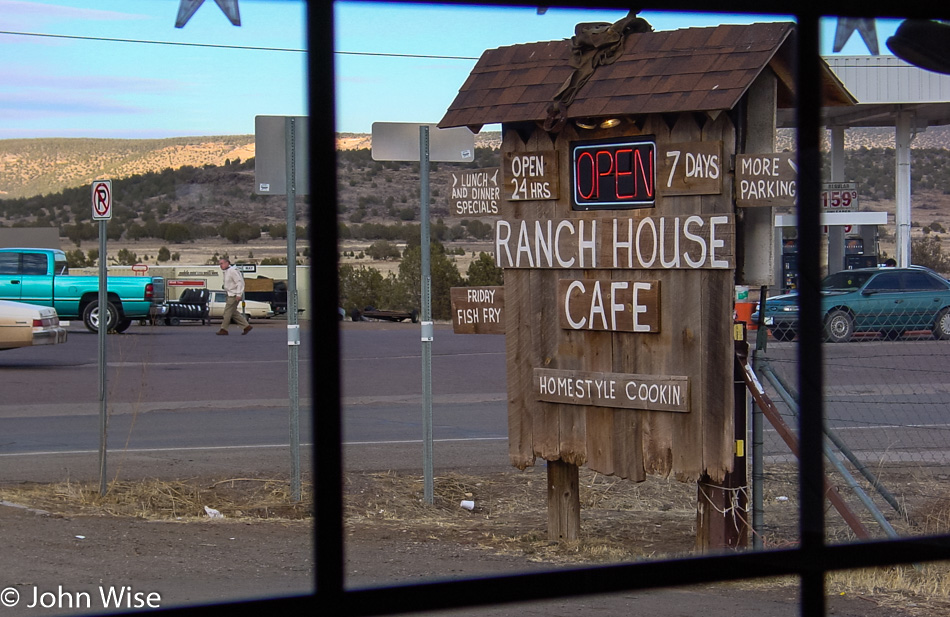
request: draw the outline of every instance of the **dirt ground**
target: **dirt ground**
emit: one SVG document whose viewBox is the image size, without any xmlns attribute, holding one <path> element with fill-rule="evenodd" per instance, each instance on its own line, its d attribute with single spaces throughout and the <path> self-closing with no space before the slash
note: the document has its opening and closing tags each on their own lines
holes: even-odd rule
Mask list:
<svg viewBox="0 0 950 617">
<path fill-rule="evenodd" d="M 162 607 L 253 597 L 309 593 L 313 574 L 310 506 L 292 503 L 286 482 L 272 478 L 196 478 L 172 482 L 146 480 L 112 485 L 106 497 L 98 498 L 98 486 L 77 483 L 0 485 L 0 525 L 5 543 L 0 565 L 0 587 L 15 589 L 24 603 L 32 601 L 32 594 L 62 587 L 73 593 L 103 585 L 128 584 L 137 591 L 162 593 Z M 501 574 L 571 566 L 657 559 L 693 554 L 696 486 L 654 477 L 639 485 L 581 470 L 582 537 L 578 542 L 550 543 L 546 536 L 546 475 L 541 467 L 474 476 L 450 473 L 436 478 L 434 505 L 422 503 L 422 478 L 389 472 L 348 473 L 345 478 L 346 584 L 354 588 L 446 578 Z M 947 615 L 947 566 L 927 565 L 917 570 L 911 567 L 833 575 L 828 581 L 830 614 L 874 616 Z M 791 469 L 767 477 L 765 547 L 795 545 L 797 507 Z M 776 604 L 776 608 L 749 615 L 795 615 L 796 582 L 792 578 L 705 587 L 694 594 L 700 606 L 708 605 L 710 595 L 729 603 L 734 596 Z M 934 533 L 935 512 L 924 503 L 909 506 L 914 524 L 904 523 L 900 533 Z M 606 614 L 616 614 L 621 602 L 671 601 L 664 597 L 637 594 L 603 600 Z M 841 542 L 851 535 L 832 511 L 828 515 L 829 537 Z M 904 478 L 908 494 L 924 494 L 912 483 L 924 480 L 909 471 Z M 25 609 L 10 614 L 65 614 L 77 611 Z M 471 511 L 460 506 L 462 499 L 475 503 Z M 513 615 L 500 608 L 497 612 L 464 614 Z M 699 614 L 681 606 L 676 615 Z M 309 504 L 309 485 L 305 484 L 303 504 Z M 576 614 L 561 604 L 557 614 Z M 222 517 L 209 515 L 204 506 L 213 507 Z M 574 607 L 579 615 L 593 605 Z M 709 607 L 704 617 L 720 614 Z"/>
</svg>

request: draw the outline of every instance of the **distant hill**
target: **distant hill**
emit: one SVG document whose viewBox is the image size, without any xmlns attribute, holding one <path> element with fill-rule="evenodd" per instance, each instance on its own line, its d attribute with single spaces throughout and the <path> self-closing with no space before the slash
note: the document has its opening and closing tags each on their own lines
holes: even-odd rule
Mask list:
<svg viewBox="0 0 950 617">
<path fill-rule="evenodd" d="M 226 161 L 243 160 L 254 156 L 254 135 L 237 136 L 188 137 L 136 140 L 115 139 L 51 138 L 0 140 L 0 198 L 27 197 L 58 192 L 64 189 L 86 185 L 99 178 L 124 178 L 138 174 L 185 166 L 224 165 Z"/>
<path fill-rule="evenodd" d="M 222 224 L 240 223 L 261 227 L 281 224 L 284 216 L 283 197 L 254 195 L 254 136 L 240 135 L 144 140 L 74 139 L 34 139 L 0 140 L 0 226 L 60 226 L 64 233 L 89 219 L 89 183 L 96 178 L 107 177 L 114 181 L 115 206 L 114 232 L 128 238 L 144 233 L 170 235 L 154 226 L 164 224 L 188 225 L 192 239 L 213 231 L 222 234 Z M 370 135 L 340 133 L 337 137 L 338 214 L 343 236 L 368 237 L 384 233 L 374 226 L 419 224 L 419 188 L 418 163 L 372 161 Z M 855 129 L 847 132 L 846 179 L 857 183 L 862 208 L 892 211 L 894 196 L 894 131 L 886 129 Z M 950 130 L 942 126 L 919 133 L 913 141 L 914 222 L 920 226 L 934 222 L 950 225 Z M 476 161 L 467 165 L 438 163 L 431 165 L 431 210 L 433 221 L 444 220 L 449 227 L 459 223 L 448 214 L 452 170 L 460 168 L 485 168 L 499 165 L 501 134 L 494 132 L 476 135 Z M 777 150 L 794 149 L 790 130 L 778 133 Z M 485 229 L 456 230 L 449 233 L 482 236 Z M 316 194 L 311 201 L 322 208 L 326 201 Z M 306 208 L 299 209 L 301 224 L 306 222 Z"/>
<path fill-rule="evenodd" d="M 895 128 L 862 128 L 850 129 L 845 131 L 845 150 L 852 150 L 866 148 L 870 149 L 874 148 L 891 149 L 895 148 Z M 918 133 L 911 142 L 911 149 L 943 149 L 950 148 L 950 126 L 938 126 L 929 128 Z M 793 145 L 794 133 L 793 129 L 779 129 L 777 133 L 777 150 L 794 149 Z M 830 143 L 829 136 L 830 132 L 826 131 L 822 144 L 823 149 L 827 149 Z"/>
<path fill-rule="evenodd" d="M 254 135 L 235 135 L 136 140 L 71 138 L 49 138 L 0 140 L 0 198 L 13 198 L 55 193 L 67 188 L 82 186 L 102 177 L 115 179 L 189 165 L 195 167 L 218 166 L 255 157 Z M 894 148 L 894 131 L 890 129 L 850 129 L 846 134 L 846 149 Z M 911 146 L 916 149 L 940 149 L 950 147 L 950 127 L 933 127 L 917 134 Z M 372 148 L 371 134 L 339 133 L 336 144 L 341 151 Z M 485 132 L 476 135 L 476 147 L 498 149 L 501 145 L 501 132 Z M 779 150 L 794 149 L 791 130 L 779 130 L 777 144 Z"/>
<path fill-rule="evenodd" d="M 254 135 L 236 135 L 137 140 L 77 138 L 49 138 L 0 140 L 0 199 L 49 194 L 85 185 L 99 178 L 119 179 L 166 169 L 178 169 L 184 166 L 203 167 L 207 165 L 222 166 L 229 162 L 246 160 L 255 156 Z M 369 149 L 372 144 L 371 134 L 342 134 L 337 137 L 340 150 Z M 501 142 L 500 132 L 477 134 L 476 145 L 480 147 L 500 148 Z"/>
</svg>

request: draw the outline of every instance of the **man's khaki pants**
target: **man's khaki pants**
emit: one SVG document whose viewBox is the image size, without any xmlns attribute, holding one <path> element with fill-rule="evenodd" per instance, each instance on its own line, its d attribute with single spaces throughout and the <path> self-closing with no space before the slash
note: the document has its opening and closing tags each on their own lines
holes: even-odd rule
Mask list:
<svg viewBox="0 0 950 617">
<path fill-rule="evenodd" d="M 247 320 L 238 308 L 241 297 L 228 295 L 222 317 L 221 329 L 227 330 L 232 321 L 243 328 L 249 325 Z"/>
</svg>

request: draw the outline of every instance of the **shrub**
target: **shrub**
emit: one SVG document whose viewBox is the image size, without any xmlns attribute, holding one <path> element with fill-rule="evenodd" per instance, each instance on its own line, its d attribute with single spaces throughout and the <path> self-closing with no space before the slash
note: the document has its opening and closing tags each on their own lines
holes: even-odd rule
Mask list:
<svg viewBox="0 0 950 617">
<path fill-rule="evenodd" d="M 400 255 L 400 252 L 397 246 L 386 240 L 378 240 L 367 248 L 366 253 L 371 259 L 380 260 L 392 260 L 399 259 Z"/>
<path fill-rule="evenodd" d="M 930 268 L 939 273 L 945 273 L 950 272 L 950 256 L 945 255 L 942 250 L 941 240 L 940 236 L 935 235 L 920 238 L 912 239 L 911 246 L 911 262 L 916 265 L 920 265 Z"/>
<path fill-rule="evenodd" d="M 496 266 L 494 258 L 489 253 L 481 252 L 478 258 L 470 264 L 466 274 L 467 278 L 467 284 L 470 286 L 479 286 L 504 285 L 503 269 Z"/>
</svg>

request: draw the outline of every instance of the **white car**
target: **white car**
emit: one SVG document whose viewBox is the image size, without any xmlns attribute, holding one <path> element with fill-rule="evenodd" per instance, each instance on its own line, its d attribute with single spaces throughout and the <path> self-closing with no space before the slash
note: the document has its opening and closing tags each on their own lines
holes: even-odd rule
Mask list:
<svg viewBox="0 0 950 617">
<path fill-rule="evenodd" d="M 67 339 L 67 330 L 60 326 L 58 314 L 54 308 L 12 301 L 0 300 L 0 350 L 19 348 L 40 345 L 47 345 L 65 343 Z"/>
<path fill-rule="evenodd" d="M 268 319 L 274 316 L 274 312 L 269 304 L 264 302 L 249 300 L 245 300 L 238 305 L 247 319 Z M 212 291 L 209 303 L 209 317 L 213 319 L 222 319 L 223 313 L 227 297 L 225 291 Z"/>
</svg>

